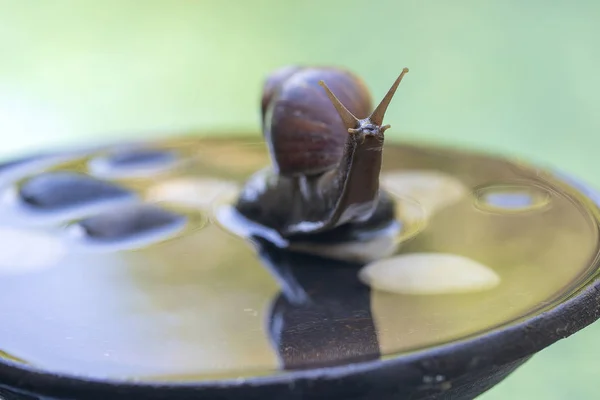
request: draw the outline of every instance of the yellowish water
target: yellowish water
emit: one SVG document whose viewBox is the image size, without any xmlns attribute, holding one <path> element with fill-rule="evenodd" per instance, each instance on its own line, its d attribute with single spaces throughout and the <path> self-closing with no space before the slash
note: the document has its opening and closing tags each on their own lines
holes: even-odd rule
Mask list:
<svg viewBox="0 0 600 400">
<path fill-rule="evenodd" d="M 11 174 L 0 172 L 6 192 L 0 205 L 0 230 L 6 244 L 12 235 L 21 239 L 0 260 L 0 357 L 9 357 L 51 371 L 115 378 L 134 378 L 144 380 L 182 380 L 262 375 L 290 368 L 343 363 L 361 359 L 377 359 L 466 338 L 512 322 L 551 305 L 568 294 L 595 270 L 598 251 L 598 217 L 595 207 L 571 187 L 546 172 L 518 163 L 448 150 L 386 145 L 382 183 L 396 196 L 402 228 L 395 241 L 394 255 L 413 253 L 447 253 L 469 258 L 490 269 L 500 281 L 490 289 L 463 293 L 405 294 L 376 290 L 361 284 L 355 267 L 275 251 L 260 259 L 254 246 L 217 223 L 215 210 L 231 197 L 250 174 L 269 163 L 264 144 L 252 139 L 182 139 L 158 142 L 153 146 L 176 151 L 180 161 L 167 167 L 110 175 L 117 183 L 134 191 L 141 201 L 151 202 L 187 217 L 185 225 L 140 239 L 97 246 L 72 233 L 82 215 L 40 217 L 24 211 L 11 189 L 43 170 L 68 170 L 91 174 L 90 162 L 105 153 L 81 155 Z"/>
</svg>

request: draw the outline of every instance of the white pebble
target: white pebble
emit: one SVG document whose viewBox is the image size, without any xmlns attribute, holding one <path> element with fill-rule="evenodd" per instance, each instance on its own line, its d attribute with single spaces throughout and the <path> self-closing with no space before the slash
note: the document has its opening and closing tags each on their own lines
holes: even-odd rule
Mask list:
<svg viewBox="0 0 600 400">
<path fill-rule="evenodd" d="M 369 239 L 358 241 L 353 241 L 342 243 L 325 244 L 309 243 L 294 243 L 290 245 L 290 249 L 334 259 L 352 262 L 366 263 L 390 256 L 397 250 L 399 233 L 399 227 L 394 225 Z"/>
<path fill-rule="evenodd" d="M 208 178 L 181 178 L 164 182 L 151 187 L 146 194 L 146 200 L 154 202 L 165 202 L 183 206 L 206 210 L 211 206 L 213 202 L 222 196 L 231 194 L 237 192 L 237 186 L 233 183 L 226 181 Z"/>
<path fill-rule="evenodd" d="M 60 239 L 52 237 L 46 234 L 10 228 L 0 228 L 0 243 L 2 243 L 0 254 L 0 274 L 15 274 L 24 273 L 51 267 L 66 254 L 66 248 L 64 244 Z"/>
<path fill-rule="evenodd" d="M 407 170 L 405 171 L 393 171 L 382 175 L 382 185 L 392 193 L 398 196 L 412 199 L 419 203 L 423 208 L 428 218 L 434 213 L 458 201 L 470 192 L 467 187 L 459 180 L 451 176 L 438 171 L 418 170 Z"/>
<path fill-rule="evenodd" d="M 430 295 L 474 292 L 492 289 L 500 283 L 500 277 L 491 269 L 475 261 L 465 257 L 451 254 L 437 253 L 410 253 L 374 262 L 365 266 L 359 274 L 362 281 L 376 290 L 402 294 L 423 295 Z"/>
</svg>

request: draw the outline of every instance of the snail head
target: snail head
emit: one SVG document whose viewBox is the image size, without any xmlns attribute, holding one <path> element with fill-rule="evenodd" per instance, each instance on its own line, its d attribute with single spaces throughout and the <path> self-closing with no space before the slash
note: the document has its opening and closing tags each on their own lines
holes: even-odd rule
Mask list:
<svg viewBox="0 0 600 400">
<path fill-rule="evenodd" d="M 328 96 L 341 118 L 346 128 L 351 135 L 361 135 L 363 138 L 381 136 L 386 130 L 390 128 L 390 125 L 382 125 L 385 113 L 404 75 L 409 71 L 408 68 L 404 68 L 396 80 L 383 99 L 371 114 L 370 116 L 364 119 L 360 119 L 353 115 L 340 101 L 323 81 L 318 82 L 325 90 Z"/>
</svg>

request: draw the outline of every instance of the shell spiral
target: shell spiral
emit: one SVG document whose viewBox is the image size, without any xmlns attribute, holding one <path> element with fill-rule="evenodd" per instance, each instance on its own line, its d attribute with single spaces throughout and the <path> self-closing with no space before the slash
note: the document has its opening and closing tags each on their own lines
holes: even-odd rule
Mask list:
<svg viewBox="0 0 600 400">
<path fill-rule="evenodd" d="M 351 113 L 360 118 L 366 118 L 372 110 L 372 99 L 366 86 L 360 78 L 345 70 L 327 67 L 300 67 L 295 66 L 282 68 L 273 72 L 265 81 L 261 104 L 263 133 L 268 144 L 274 170 L 281 176 L 317 175 L 333 168 L 340 163 L 348 136 L 347 129 L 325 91 L 319 84 L 320 79 L 325 81 Z"/>
</svg>

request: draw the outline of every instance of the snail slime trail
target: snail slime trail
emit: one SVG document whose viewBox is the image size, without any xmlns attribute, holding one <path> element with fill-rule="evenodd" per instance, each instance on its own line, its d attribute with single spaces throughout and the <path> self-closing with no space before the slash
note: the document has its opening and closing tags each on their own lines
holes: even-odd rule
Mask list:
<svg viewBox="0 0 600 400">
<path fill-rule="evenodd" d="M 379 175 L 381 171 L 384 133 L 391 125 L 383 125 L 384 115 L 402 79 L 409 70 L 405 67 L 381 102 L 373 110 L 371 97 L 364 82 L 352 73 L 338 68 L 318 68 L 286 67 L 271 73 L 264 85 L 261 105 L 263 134 L 268 146 L 272 165 L 255 173 L 246 183 L 235 205 L 236 210 L 248 221 L 264 228 L 255 230 L 254 235 L 271 237 L 278 236 L 280 241 L 298 249 L 311 251 L 314 247 L 293 244 L 333 242 L 337 244 L 345 242 L 364 241 L 375 234 L 397 230 L 394 201 L 386 191 L 380 189 Z"/>
</svg>

